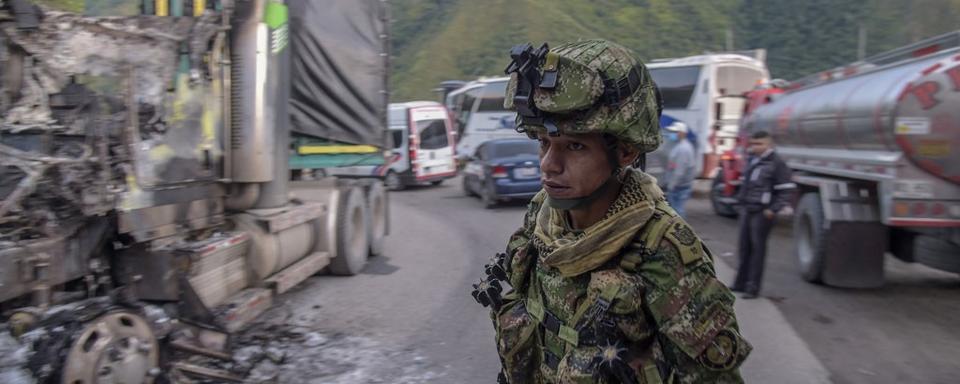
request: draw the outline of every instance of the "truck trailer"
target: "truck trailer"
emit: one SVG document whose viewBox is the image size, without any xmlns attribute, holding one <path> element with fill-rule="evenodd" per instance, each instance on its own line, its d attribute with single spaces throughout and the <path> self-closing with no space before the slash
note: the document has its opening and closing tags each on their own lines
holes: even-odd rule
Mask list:
<svg viewBox="0 0 960 384">
<path fill-rule="evenodd" d="M 191 355 L 230 360 L 230 337 L 270 306 L 274 298 L 320 271 L 349 276 L 361 271 L 369 255 L 382 254 L 388 216 L 387 196 L 379 178 L 334 178 L 337 167 L 383 164 L 386 134 L 388 47 L 388 2 L 379 0 L 206 0 L 86 1 L 84 9 L 63 9 L 79 2 L 48 0 L 35 3 L 0 0 L 0 312 L 5 332 L 0 332 L 0 352 L 23 359 L 21 367 L 0 369 L 0 381 L 53 383 L 176 382 L 194 379 L 237 381 L 230 373 L 190 363 Z"/>
</svg>

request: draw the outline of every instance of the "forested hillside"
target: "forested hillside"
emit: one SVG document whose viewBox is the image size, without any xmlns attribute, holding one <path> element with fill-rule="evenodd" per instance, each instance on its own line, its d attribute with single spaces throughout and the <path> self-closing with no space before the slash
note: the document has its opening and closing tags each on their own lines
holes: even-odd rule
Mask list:
<svg viewBox="0 0 960 384">
<path fill-rule="evenodd" d="M 960 0 L 392 0 L 393 51 L 392 80 L 394 100 L 435 99 L 431 90 L 441 81 L 451 79 L 471 79 L 481 76 L 500 75 L 507 62 L 507 52 L 512 45 L 525 42 L 555 42 L 598 37 L 612 39 L 633 49 L 645 60 L 724 50 L 730 30 L 734 49 L 766 48 L 772 76 L 789 79 L 856 60 L 861 27 L 866 37 L 865 53 L 869 55 L 937 34 L 960 29 Z"/>
</svg>

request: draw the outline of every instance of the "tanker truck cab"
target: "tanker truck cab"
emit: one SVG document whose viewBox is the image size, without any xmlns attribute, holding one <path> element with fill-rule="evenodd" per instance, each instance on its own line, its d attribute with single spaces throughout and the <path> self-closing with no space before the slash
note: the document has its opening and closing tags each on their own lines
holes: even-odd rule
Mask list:
<svg viewBox="0 0 960 384">
<path fill-rule="evenodd" d="M 454 132 L 448 110 L 440 103 L 429 101 L 414 101 L 416 102 L 392 103 L 389 108 L 389 132 L 392 143 L 390 161 L 385 176 L 385 185 L 392 190 L 400 190 L 407 186 L 428 183 L 436 185 L 445 180 L 456 176 Z"/>
<path fill-rule="evenodd" d="M 735 147 L 739 122 L 745 103 L 743 95 L 757 84 L 768 80 L 769 73 L 762 59 L 763 51 L 755 51 L 755 56 L 761 59 L 739 54 L 712 54 L 673 59 L 660 59 L 652 61 L 647 67 L 659 88 L 663 98 L 663 115 L 686 124 L 697 139 L 695 146 L 696 154 L 704 160 L 697 164 L 697 172 L 703 177 L 711 177 L 717 168 L 719 155 Z M 648 172 L 655 176 L 662 176 L 672 144 L 662 146 L 648 157 Z"/>
</svg>

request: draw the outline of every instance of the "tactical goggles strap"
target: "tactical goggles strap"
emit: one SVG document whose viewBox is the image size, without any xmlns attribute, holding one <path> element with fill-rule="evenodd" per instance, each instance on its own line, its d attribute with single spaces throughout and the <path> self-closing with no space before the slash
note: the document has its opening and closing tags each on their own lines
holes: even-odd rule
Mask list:
<svg viewBox="0 0 960 384">
<path fill-rule="evenodd" d="M 601 72 L 604 84 L 604 92 L 600 100 L 611 106 L 618 107 L 641 87 L 643 78 L 638 66 L 634 66 L 628 71 L 627 75 L 619 79 L 614 79 L 608 78 L 605 74 Z"/>
</svg>

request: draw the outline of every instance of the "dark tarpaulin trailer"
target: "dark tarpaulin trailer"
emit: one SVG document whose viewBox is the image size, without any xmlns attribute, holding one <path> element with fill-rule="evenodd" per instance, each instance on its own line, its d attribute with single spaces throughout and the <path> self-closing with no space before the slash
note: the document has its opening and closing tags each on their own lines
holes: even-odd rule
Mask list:
<svg viewBox="0 0 960 384">
<path fill-rule="evenodd" d="M 389 100 L 388 87 L 389 44 L 388 35 L 388 2 L 379 0 L 292 0 L 287 2 L 289 8 L 292 49 L 290 112 L 293 133 L 352 144 L 386 147 L 386 113 Z"/>
</svg>

